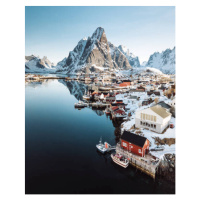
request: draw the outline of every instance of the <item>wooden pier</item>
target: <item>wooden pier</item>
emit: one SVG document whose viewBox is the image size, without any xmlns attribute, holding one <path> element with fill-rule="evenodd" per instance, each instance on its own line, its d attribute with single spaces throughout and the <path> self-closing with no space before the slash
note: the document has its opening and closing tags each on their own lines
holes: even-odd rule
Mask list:
<svg viewBox="0 0 200 200">
<path fill-rule="evenodd" d="M 89 103 L 89 107 L 90 106 L 93 108 L 105 108 L 109 106 L 111 104 L 99 103 Z"/>
<path fill-rule="evenodd" d="M 159 164 L 160 162 L 160 160 L 155 160 L 154 157 L 149 154 L 148 153 L 145 157 L 141 157 L 131 153 L 126 150 L 122 149 L 119 143 L 118 145 L 117 143 L 116 148 L 116 153 L 119 153 L 124 156 L 124 157 L 129 159 L 130 164 L 143 172 L 150 176 L 154 179 L 155 179 L 156 172 Z"/>
</svg>

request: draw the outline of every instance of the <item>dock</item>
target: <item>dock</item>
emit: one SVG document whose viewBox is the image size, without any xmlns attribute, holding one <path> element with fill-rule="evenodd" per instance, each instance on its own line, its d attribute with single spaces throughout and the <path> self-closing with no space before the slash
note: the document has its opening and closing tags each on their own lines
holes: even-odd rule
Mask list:
<svg viewBox="0 0 200 200">
<path fill-rule="evenodd" d="M 65 77 L 49 77 L 45 76 L 47 77 L 40 77 L 40 79 L 65 79 Z"/>
<path fill-rule="evenodd" d="M 154 157 L 149 154 L 145 155 L 145 157 L 141 157 L 131 153 L 126 150 L 122 149 L 119 143 L 116 146 L 116 153 L 119 153 L 129 160 L 130 164 L 131 165 L 148 175 L 155 179 L 156 173 L 157 170 L 160 162 L 160 160 L 155 160 Z"/>
<path fill-rule="evenodd" d="M 93 108 L 105 108 L 109 106 L 111 104 L 101 103 L 89 103 L 89 107 L 90 106 Z"/>
</svg>

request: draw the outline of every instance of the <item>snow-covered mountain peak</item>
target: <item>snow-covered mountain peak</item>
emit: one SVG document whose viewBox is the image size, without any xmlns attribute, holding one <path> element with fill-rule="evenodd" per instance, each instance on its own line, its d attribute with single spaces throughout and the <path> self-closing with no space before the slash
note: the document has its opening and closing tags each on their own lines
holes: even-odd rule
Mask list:
<svg viewBox="0 0 200 200">
<path fill-rule="evenodd" d="M 91 38 L 93 40 L 100 40 L 104 32 L 104 29 L 102 27 L 98 27 L 93 34 Z"/>
<path fill-rule="evenodd" d="M 121 51 L 124 53 L 127 53 L 125 54 L 129 55 L 129 50 L 126 46 L 122 45 L 119 45 L 118 47 L 120 50 Z"/>
<path fill-rule="evenodd" d="M 133 58 L 136 58 L 136 56 L 132 53 L 130 51 L 127 47 L 123 45 L 119 45 L 118 47 L 122 53 L 123 53 L 127 56 L 129 56 Z"/>
<path fill-rule="evenodd" d="M 152 67 L 160 70 L 164 73 L 169 74 L 175 74 L 175 46 L 173 49 L 169 49 L 169 48 L 164 51 L 160 52 L 162 53 L 156 52 L 154 53 L 150 56 L 148 61 L 145 66 L 148 67 Z"/>
<path fill-rule="evenodd" d="M 38 57 L 37 57 L 33 55 L 29 56 L 25 56 L 25 71 L 28 72 L 44 72 L 48 71 L 55 72 L 56 69 L 55 68 L 54 64 L 49 61 L 47 57 L 48 56 L 44 56 L 41 60 L 38 55 Z"/>
</svg>

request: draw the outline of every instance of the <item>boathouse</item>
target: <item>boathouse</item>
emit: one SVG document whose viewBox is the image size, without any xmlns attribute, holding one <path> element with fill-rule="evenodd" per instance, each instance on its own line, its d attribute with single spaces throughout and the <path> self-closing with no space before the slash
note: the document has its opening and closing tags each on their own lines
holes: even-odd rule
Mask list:
<svg viewBox="0 0 200 200">
<path fill-rule="evenodd" d="M 146 138 L 127 131 L 124 131 L 123 135 L 121 137 L 121 147 L 126 150 L 132 153 L 140 156 L 143 157 L 149 152 L 149 140 Z"/>
</svg>

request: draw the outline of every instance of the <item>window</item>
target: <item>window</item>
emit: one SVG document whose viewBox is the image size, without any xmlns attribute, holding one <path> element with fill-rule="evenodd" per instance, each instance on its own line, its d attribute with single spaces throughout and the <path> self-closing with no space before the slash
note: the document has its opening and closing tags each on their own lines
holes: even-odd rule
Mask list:
<svg viewBox="0 0 200 200">
<path fill-rule="evenodd" d="M 154 125 L 154 129 L 156 129 L 156 125 Z"/>
<path fill-rule="evenodd" d="M 142 123 L 144 122 L 140 121 L 140 125 L 142 125 Z"/>
<path fill-rule="evenodd" d="M 141 153 L 141 149 L 138 149 L 138 152 Z"/>
<path fill-rule="evenodd" d="M 127 147 L 127 145 L 124 141 L 123 143 L 123 146 L 126 147 Z"/>
<path fill-rule="evenodd" d="M 153 124 L 151 124 L 152 129 L 153 128 Z"/>
<path fill-rule="evenodd" d="M 151 114 L 151 121 L 153 121 L 153 116 Z"/>
</svg>

